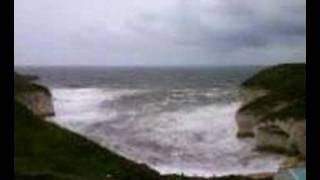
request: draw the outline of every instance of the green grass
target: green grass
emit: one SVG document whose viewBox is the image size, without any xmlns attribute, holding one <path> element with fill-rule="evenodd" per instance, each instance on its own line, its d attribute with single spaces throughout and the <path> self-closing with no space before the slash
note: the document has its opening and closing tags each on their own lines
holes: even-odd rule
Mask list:
<svg viewBox="0 0 320 180">
<path fill-rule="evenodd" d="M 266 89 L 275 91 L 288 92 L 292 93 L 291 95 L 301 94 L 299 93 L 305 94 L 306 67 L 306 64 L 302 63 L 299 63 L 295 64 L 283 64 L 267 68 L 257 73 L 257 74 L 243 82 L 242 85 L 246 87 L 254 87 Z"/>
<path fill-rule="evenodd" d="M 265 96 L 258 98 L 252 102 L 243 106 L 239 111 L 246 111 L 248 110 L 256 114 L 262 115 L 262 121 L 267 120 L 272 120 L 276 119 L 285 120 L 289 118 L 292 118 L 296 120 L 305 120 L 305 114 L 306 80 L 306 64 L 281 64 L 283 65 L 274 66 L 263 70 L 258 73 L 244 82 L 242 86 L 246 88 L 260 89 L 264 89 L 270 92 Z M 276 106 L 284 102 L 289 104 L 288 106 L 282 109 L 275 112 L 271 110 Z"/>
<path fill-rule="evenodd" d="M 17 180 L 20 177 L 31 177 L 37 179 L 36 177 L 47 177 L 56 179 L 91 179 L 95 180 L 104 179 L 108 173 L 117 179 L 157 179 L 158 174 L 144 166 L 133 163 L 77 135 L 62 129 L 35 116 L 21 104 L 15 101 L 14 104 L 15 118 L 14 141 L 15 148 L 14 157 L 15 175 Z"/>
</svg>

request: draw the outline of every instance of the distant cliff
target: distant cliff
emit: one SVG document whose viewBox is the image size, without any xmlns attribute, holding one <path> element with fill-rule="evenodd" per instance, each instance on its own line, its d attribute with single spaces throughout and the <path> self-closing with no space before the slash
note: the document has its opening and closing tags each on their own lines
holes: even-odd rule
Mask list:
<svg viewBox="0 0 320 180">
<path fill-rule="evenodd" d="M 24 105 L 35 114 L 41 116 L 50 116 L 54 115 L 54 111 L 52 99 L 52 96 L 49 90 L 45 87 L 41 85 L 34 83 L 34 81 L 38 78 L 34 76 L 27 76 L 14 73 L 14 87 L 15 99 Z"/>
<path fill-rule="evenodd" d="M 279 151 L 291 154 L 298 154 L 305 158 L 306 154 L 306 128 L 305 105 L 306 71 L 305 64 L 281 64 L 283 65 L 274 66 L 263 70 L 247 80 L 242 85 L 242 106 L 238 111 L 236 115 L 236 120 L 238 127 L 238 137 L 255 137 L 257 149 Z"/>
</svg>

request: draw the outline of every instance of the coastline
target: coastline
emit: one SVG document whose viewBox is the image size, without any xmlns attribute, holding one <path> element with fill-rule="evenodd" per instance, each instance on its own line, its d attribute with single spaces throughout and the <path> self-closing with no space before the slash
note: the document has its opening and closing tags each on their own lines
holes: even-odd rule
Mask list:
<svg viewBox="0 0 320 180">
<path fill-rule="evenodd" d="M 182 175 L 173 175 L 171 174 L 163 175 L 148 166 L 144 164 L 140 164 L 139 161 L 133 161 L 133 160 L 129 158 L 125 158 L 125 155 L 121 155 L 117 150 L 110 151 L 110 148 L 107 146 L 98 142 L 93 142 L 89 139 L 91 138 L 86 138 L 82 136 L 76 135 L 80 137 L 79 141 L 82 138 L 91 143 L 88 144 L 95 144 L 101 149 L 105 149 L 101 151 L 105 151 L 114 155 L 111 156 L 116 156 L 124 159 L 123 163 L 126 164 L 135 164 L 130 171 L 126 172 L 129 176 L 134 175 L 137 170 L 140 174 L 141 169 L 142 170 L 141 174 L 139 176 L 141 175 L 142 177 L 146 175 L 148 176 L 152 174 L 153 178 L 160 179 L 168 179 L 168 180 L 180 178 L 178 179 L 198 179 L 202 180 L 207 179 L 217 180 L 228 179 L 232 180 L 239 179 L 243 179 L 247 180 L 252 179 L 264 179 L 272 179 L 272 177 L 278 172 L 271 172 L 273 173 L 267 172 L 256 173 L 242 174 L 236 174 L 224 176 L 208 177 L 195 177 L 189 176 L 189 177 Z M 55 123 L 54 124 L 58 125 L 57 127 L 63 131 L 74 134 L 69 129 L 59 125 L 59 124 Z M 127 165 L 123 165 L 125 166 L 120 166 L 115 169 L 120 168 L 119 170 L 122 171 L 121 168 L 127 168 Z M 52 121 L 53 120 L 49 120 L 50 122 L 45 122 L 51 124 Z M 51 101 L 53 100 L 49 98 L 47 98 Z M 71 143 L 67 146 L 72 145 Z M 131 171 L 133 170 L 133 175 Z M 111 172 L 110 177 L 112 176 Z M 285 167 L 283 168 L 287 168 L 289 167 Z M 118 176 L 118 178 L 120 177 L 122 176 Z M 52 98 L 55 99 L 55 97 Z M 45 133 L 44 130 L 43 133 Z"/>
<path fill-rule="evenodd" d="M 238 110 L 236 118 L 238 129 L 238 138 L 250 138 L 256 141 L 256 150 L 283 154 L 287 157 L 281 163 L 277 175 L 281 172 L 283 173 L 292 169 L 302 168 L 296 172 L 305 171 L 306 165 L 306 134 L 305 95 L 306 73 L 305 64 L 282 64 L 264 69 L 242 83 L 243 99 L 243 106 Z"/>
<path fill-rule="evenodd" d="M 115 132 L 111 131 L 107 134 L 103 134 L 102 129 L 108 129 L 107 124 L 111 124 L 115 122 L 106 123 L 104 124 L 99 122 L 91 124 L 97 124 L 95 129 L 96 133 L 85 130 L 89 125 L 84 124 L 83 127 L 77 125 L 78 121 L 61 121 L 57 120 L 57 123 L 67 127 L 68 129 L 76 131 L 82 129 L 79 133 L 108 149 L 137 162 L 142 162 L 157 170 L 162 174 L 183 174 L 187 176 L 197 175 L 201 175 L 208 178 L 213 175 L 222 176 L 241 173 L 242 174 L 270 171 L 277 171 L 276 165 L 282 156 L 278 155 L 250 152 L 253 142 L 245 140 L 238 140 L 235 135 L 235 124 L 234 120 L 231 116 L 227 119 L 222 119 L 216 122 L 218 126 L 212 126 L 208 125 L 212 119 L 212 115 L 217 111 L 222 113 L 220 117 L 229 116 L 229 110 L 225 111 L 224 107 L 210 105 L 188 113 L 183 112 L 183 116 L 179 116 L 180 121 L 175 122 L 172 119 L 169 126 L 173 128 L 166 130 L 168 136 L 163 136 L 160 134 L 155 134 L 151 137 L 158 137 L 163 139 L 167 138 L 171 139 L 170 133 L 172 133 L 188 130 L 192 127 L 198 127 L 193 130 L 204 134 L 209 133 L 207 138 L 212 138 L 216 133 L 212 133 L 212 129 L 219 129 L 227 135 L 226 139 L 220 142 L 221 145 L 214 143 L 218 143 L 219 139 L 212 139 L 210 146 L 205 146 L 208 150 L 203 150 L 194 153 L 195 159 L 188 164 L 182 162 L 188 162 L 182 160 L 186 157 L 179 153 L 189 152 L 193 149 L 197 151 L 199 147 L 204 145 L 198 146 L 196 142 L 194 146 L 180 146 L 179 141 L 175 141 L 178 147 L 185 148 L 178 151 L 171 151 L 177 153 L 177 155 L 173 157 L 168 156 L 163 158 L 167 164 L 160 164 L 156 161 L 152 161 L 155 153 L 158 153 L 156 157 L 160 158 L 162 152 L 155 150 L 153 152 L 149 149 L 144 150 L 138 147 L 136 151 L 128 151 L 127 148 L 133 147 L 123 143 L 127 139 L 113 139 L 119 136 L 127 137 L 123 131 Z M 80 107 L 77 109 L 89 109 L 89 106 L 84 106 L 87 102 L 80 101 L 78 97 L 77 90 L 73 88 L 66 93 L 61 98 L 62 93 L 56 93 L 61 97 L 55 97 L 57 109 L 57 116 L 66 120 L 63 116 L 68 117 L 72 115 L 66 112 L 73 112 L 74 106 L 64 102 L 72 102 Z M 89 99 L 101 99 L 100 95 L 95 97 L 91 97 L 91 91 L 84 90 L 80 90 L 82 98 L 92 101 Z M 227 148 L 222 157 L 217 154 L 216 158 L 212 157 L 211 151 L 219 151 L 225 146 Z M 138 126 L 149 122 L 150 126 L 145 127 L 153 127 L 149 120 L 135 119 L 135 125 Z M 230 113 L 234 113 L 238 107 L 238 103 L 226 106 L 231 109 Z M 153 121 L 157 124 L 158 122 L 164 122 L 162 118 L 153 117 Z M 119 126 L 123 127 L 125 123 L 123 119 L 119 119 Z M 87 115 L 77 113 L 75 119 L 86 116 Z M 92 109 L 93 105 L 89 103 L 90 107 L 90 111 L 99 112 L 98 109 Z M 106 94 L 106 90 L 102 90 L 106 96 L 113 100 L 116 100 L 109 96 L 109 92 Z M 172 116 L 166 115 L 164 119 L 170 119 L 170 117 L 176 117 L 176 112 Z M 63 109 L 65 114 L 60 114 L 58 110 Z M 179 130 L 179 125 L 184 124 L 184 128 Z M 157 146 L 157 144 L 148 144 L 149 147 Z M 127 93 L 132 95 L 132 91 L 126 91 L 124 97 Z M 81 121 L 89 122 L 90 117 Z M 84 92 L 90 94 L 90 97 L 82 93 Z M 220 159 L 224 159 L 218 163 L 214 163 Z M 170 152 L 171 150 L 162 149 L 162 151 L 166 151 Z M 107 112 L 113 112 L 109 108 Z M 180 164 L 174 164 L 174 162 L 180 162 Z M 54 96 L 57 91 L 53 90 Z M 205 157 L 201 159 L 197 158 L 202 156 Z M 240 163 L 249 164 L 246 166 Z M 115 94 L 112 89 L 111 94 Z M 96 108 L 101 108 L 98 104 Z M 203 161 L 203 165 L 198 163 Z M 129 123 L 128 127 L 133 126 Z M 206 154 L 201 155 L 202 151 Z M 95 117 L 99 119 L 99 116 L 93 116 Z M 254 166 L 259 167 L 256 170 Z M 156 138 L 154 142 L 158 142 Z M 72 106 L 72 109 L 67 108 Z M 212 169 L 217 171 L 211 171 Z"/>
</svg>

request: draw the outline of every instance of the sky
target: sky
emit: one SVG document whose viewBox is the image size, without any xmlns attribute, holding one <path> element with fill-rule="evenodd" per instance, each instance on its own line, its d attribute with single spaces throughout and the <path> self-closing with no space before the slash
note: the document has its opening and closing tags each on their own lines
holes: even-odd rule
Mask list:
<svg viewBox="0 0 320 180">
<path fill-rule="evenodd" d="M 289 62 L 305 62 L 306 56 L 306 0 L 129 0 L 15 0 L 14 15 L 14 47 L 15 65 L 82 65 L 115 66 L 187 66 L 208 65 L 212 66 L 227 65 L 265 65 Z"/>
</svg>

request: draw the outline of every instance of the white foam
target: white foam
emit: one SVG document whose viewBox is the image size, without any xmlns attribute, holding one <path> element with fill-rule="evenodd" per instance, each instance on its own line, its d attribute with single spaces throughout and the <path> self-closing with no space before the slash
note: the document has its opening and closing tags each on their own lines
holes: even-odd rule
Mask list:
<svg viewBox="0 0 320 180">
<path fill-rule="evenodd" d="M 53 121 L 63 126 L 90 138 L 95 141 L 131 159 L 145 163 L 164 174 L 171 173 L 204 176 L 216 175 L 241 174 L 264 172 L 276 171 L 282 156 L 267 154 L 263 154 L 252 151 L 254 144 L 253 140 L 240 140 L 236 138 L 236 128 L 234 118 L 235 113 L 241 104 L 237 103 L 227 104 L 217 104 L 190 110 L 190 109 L 145 116 L 140 118 L 134 119 L 134 114 L 130 118 L 109 122 L 108 120 L 113 119 L 119 115 L 117 111 L 102 108 L 100 105 L 105 99 L 111 101 L 122 96 L 146 92 L 141 90 L 96 89 L 93 88 L 89 89 L 56 89 L 52 91 L 55 99 L 55 104 L 57 116 Z M 155 107 L 150 105 L 143 108 L 145 112 Z M 93 124 L 97 125 L 94 130 L 89 130 Z"/>
<path fill-rule="evenodd" d="M 137 141 L 136 146 L 134 143 L 130 145 L 136 147 L 128 151 L 124 152 L 127 156 L 142 160 L 155 168 L 164 174 L 171 173 L 183 173 L 186 175 L 199 175 L 203 176 L 216 175 L 241 174 L 262 172 L 277 171 L 279 160 L 279 156 L 269 155 L 262 155 L 252 151 L 253 145 L 253 140 L 246 140 L 242 141 L 236 138 L 236 128 L 233 116 L 240 103 L 235 103 L 227 105 L 217 105 L 209 106 L 190 112 L 185 111 L 168 113 L 164 113 L 157 117 L 152 117 L 141 119 L 131 126 L 129 142 Z M 163 149 L 155 153 L 154 148 L 142 147 L 140 143 L 145 144 L 150 147 L 155 146 Z M 124 145 L 117 144 L 118 148 Z M 118 138 L 117 142 L 122 142 Z"/>
<path fill-rule="evenodd" d="M 77 89 L 51 89 L 54 99 L 54 105 L 56 113 L 56 119 L 58 119 L 56 122 L 62 125 L 67 126 L 70 128 L 76 128 L 77 130 L 91 124 L 107 120 L 117 116 L 117 112 L 112 110 L 106 110 L 100 107 L 101 103 L 105 101 L 111 101 L 126 95 L 134 94 L 140 92 L 137 90 L 132 90 L 120 89 L 122 90 L 114 89 L 109 89 L 87 88 Z"/>
</svg>

